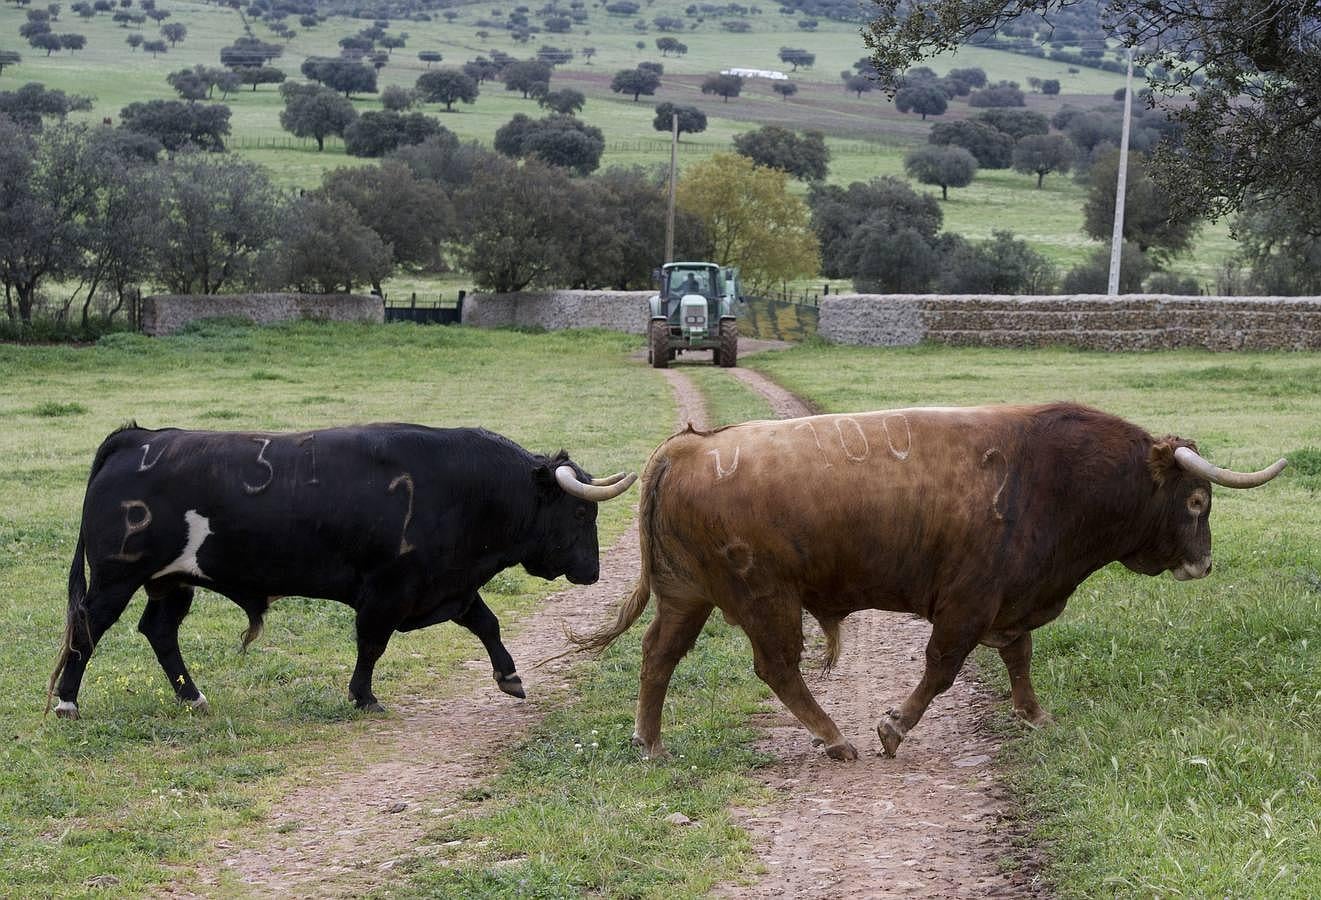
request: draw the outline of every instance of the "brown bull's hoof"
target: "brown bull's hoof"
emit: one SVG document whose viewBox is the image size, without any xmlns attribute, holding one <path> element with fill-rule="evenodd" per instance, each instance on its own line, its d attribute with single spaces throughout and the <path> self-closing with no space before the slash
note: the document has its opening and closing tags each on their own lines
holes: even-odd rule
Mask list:
<svg viewBox="0 0 1321 900">
<path fill-rule="evenodd" d="M 648 747 L 644 746 L 642 756 L 644 760 L 658 761 L 668 759 L 670 755 L 659 741 L 653 745 Z"/>
<path fill-rule="evenodd" d="M 209 702 L 205 696 L 199 692 L 198 698 L 183 702 L 197 714 L 208 715 L 210 714 Z"/>
<path fill-rule="evenodd" d="M 839 761 L 854 761 L 858 759 L 858 753 L 851 743 L 842 740 L 840 743 L 830 745 L 826 747 L 826 753 L 831 759 Z"/>
<path fill-rule="evenodd" d="M 520 699 L 525 699 L 526 695 L 522 684 L 521 679 L 518 675 L 514 674 L 509 676 L 497 678 L 497 684 L 500 690 L 510 695 Z"/>
<path fill-rule="evenodd" d="M 386 708 L 376 700 L 365 703 L 358 703 L 357 707 L 364 712 L 377 713 L 386 713 Z"/>
<path fill-rule="evenodd" d="M 1029 727 L 1035 730 L 1054 724 L 1053 716 L 1043 708 L 1038 707 L 1034 710 L 1016 708 L 1014 712 L 1016 717 Z"/>
<path fill-rule="evenodd" d="M 76 703 L 69 701 L 60 701 L 55 708 L 57 718 L 61 718 L 73 720 L 77 720 L 81 717 Z"/>
<path fill-rule="evenodd" d="M 895 758 L 899 746 L 904 738 L 904 734 L 900 729 L 896 720 L 887 716 L 877 725 L 877 732 L 883 746 L 884 755 L 889 758 Z"/>
</svg>

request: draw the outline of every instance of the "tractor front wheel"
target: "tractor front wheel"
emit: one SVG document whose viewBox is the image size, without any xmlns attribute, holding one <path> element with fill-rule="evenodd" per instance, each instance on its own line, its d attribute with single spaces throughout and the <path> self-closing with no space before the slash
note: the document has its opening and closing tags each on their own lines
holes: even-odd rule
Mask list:
<svg viewBox="0 0 1321 900">
<path fill-rule="evenodd" d="M 737 363 L 738 345 L 738 335 L 737 320 L 727 319 L 719 322 L 719 339 L 720 345 L 713 355 L 715 363 L 721 367 L 735 367 Z"/>
<path fill-rule="evenodd" d="M 651 321 L 649 333 L 649 361 L 654 368 L 661 369 L 667 368 L 671 356 L 669 348 L 669 328 L 668 321 L 663 319 Z"/>
</svg>

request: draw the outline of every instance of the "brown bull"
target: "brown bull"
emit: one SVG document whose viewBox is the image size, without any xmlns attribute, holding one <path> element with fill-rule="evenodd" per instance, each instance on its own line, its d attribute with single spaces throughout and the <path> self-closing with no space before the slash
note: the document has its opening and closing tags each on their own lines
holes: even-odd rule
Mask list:
<svg viewBox="0 0 1321 900">
<path fill-rule="evenodd" d="M 910 409 L 747 423 L 702 433 L 691 428 L 665 441 L 652 456 L 644 476 L 640 520 L 642 566 L 639 584 L 613 625 L 574 640 L 584 649 L 603 649 L 637 620 L 654 592 L 658 611 L 645 636 L 635 738 L 649 756 L 661 755 L 660 714 L 671 673 L 693 644 L 714 606 L 748 634 L 756 672 L 835 759 L 856 759 L 856 751 L 817 703 L 800 675 L 802 609 L 814 615 L 827 637 L 827 666 L 839 655 L 839 622 L 852 611 L 872 608 L 917 614 L 933 623 L 923 677 L 911 695 L 877 725 L 886 754 L 891 757 L 936 696 L 949 688 L 968 654 L 978 643 L 997 648 L 1009 671 L 1015 712 L 1034 726 L 1049 721 L 1030 684 L 1031 631 L 1057 617 L 1077 585 L 1112 560 L 1149 576 L 1169 570 L 1179 580 L 1204 577 L 1211 570 L 1211 482 L 1233 487 L 1255 487 L 1278 475 L 1285 460 L 1250 475 L 1219 469 L 1200 457 L 1192 443 L 1174 436 L 1156 439 L 1138 426 L 1089 407 L 1060 405 Z"/>
</svg>

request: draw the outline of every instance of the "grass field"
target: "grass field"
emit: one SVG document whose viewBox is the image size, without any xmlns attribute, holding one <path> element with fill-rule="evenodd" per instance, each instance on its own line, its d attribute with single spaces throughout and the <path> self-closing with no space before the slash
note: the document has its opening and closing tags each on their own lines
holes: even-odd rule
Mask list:
<svg viewBox="0 0 1321 900">
<path fill-rule="evenodd" d="M 475 24 L 500 6 L 474 3 L 459 7 L 456 22 L 395 22 L 390 32 L 408 31 L 408 46 L 395 50 L 378 83 L 411 86 L 427 66 L 416 58 L 421 49 L 435 49 L 445 56 L 440 66 L 455 66 L 496 49 L 526 58 L 543 43 L 574 50 L 577 58 L 557 71 L 552 85 L 578 88 L 590 98 L 580 117 L 603 130 L 608 144 L 602 165 L 656 165 L 669 160 L 663 136 L 652 128 L 654 103 L 665 101 L 698 105 L 711 117 L 707 132 L 686 137 L 680 163 L 686 165 L 730 146 L 733 135 L 765 123 L 824 130 L 833 154 L 830 181 L 842 183 L 884 175 L 903 176 L 902 157 L 907 148 L 924 142 L 931 123 L 899 112 L 879 91 L 857 98 L 843 91 L 838 73 L 866 54 L 856 25 L 822 20 L 816 32 L 798 30 L 795 20 L 771 9 L 749 19 L 753 29 L 745 35 L 723 32 L 713 17 L 680 38 L 691 48 L 685 56 L 662 59 L 653 42 L 661 32 L 636 33 L 633 17 L 616 17 L 592 6 L 588 24 L 561 35 L 543 33 L 521 46 L 500 29 L 481 29 Z M 19 49 L 24 61 L 0 75 L 0 88 L 10 89 L 29 80 L 96 98 L 89 120 L 114 119 L 128 102 L 174 96 L 164 79 L 169 72 L 198 63 L 217 65 L 220 49 L 243 32 L 237 11 L 189 0 L 163 3 L 190 30 L 184 42 L 161 56 L 129 51 L 123 40 L 128 33 L 103 14 L 85 22 L 67 10 L 54 30 L 85 33 L 88 49 L 49 56 L 26 46 L 16 34 L 26 12 L 8 3 L 0 11 L 0 48 Z M 975 239 L 987 237 L 993 229 L 1012 229 L 1064 269 L 1081 261 L 1095 244 L 1080 231 L 1085 190 L 1068 177 L 1051 176 L 1041 191 L 1033 189 L 1034 178 L 1006 171 L 983 171 L 968 189 L 955 190 L 945 204 L 946 229 Z M 346 155 L 336 138 L 319 154 L 312 141 L 293 138 L 279 127 L 280 97 L 272 85 L 231 95 L 233 148 L 268 167 L 281 185 L 306 188 L 318 184 L 323 171 L 339 166 L 372 164 Z M 1064 85 L 1060 96 L 1028 95 L 1029 107 L 1050 114 L 1065 102 L 1086 107 L 1107 104 L 1122 77 L 1086 67 L 1072 74 L 1064 64 L 992 50 L 969 48 L 930 63 L 939 73 L 956 66 L 982 66 L 992 79 L 1056 78 Z M 771 92 L 769 82 L 749 81 L 742 96 L 728 103 L 699 93 L 703 77 L 728 66 L 788 69 L 777 57 L 780 46 L 801 47 L 817 54 L 814 67 L 789 73 L 801 91 L 787 102 Z M 476 103 L 447 114 L 434 105 L 429 110 L 457 135 L 490 143 L 497 128 L 518 112 L 539 115 L 535 104 L 488 81 Z M 338 53 L 337 39 L 368 24 L 362 20 L 335 17 L 313 29 L 300 29 L 274 64 L 296 78 L 304 57 Z M 1171 267 L 1208 285 L 1233 246 L 1224 223 L 1206 228 L 1193 253 Z M 667 70 L 658 94 L 635 103 L 608 90 L 612 74 L 646 60 L 662 60 Z M 647 19 L 665 15 L 684 17 L 685 0 L 657 0 L 638 14 Z M 957 99 L 942 120 L 976 113 Z M 355 98 L 359 110 L 380 108 L 376 95 Z M 258 20 L 253 33 L 264 39 L 281 42 Z M 589 45 L 598 52 L 587 62 L 580 52 Z"/>
<path fill-rule="evenodd" d="M 278 603 L 261 640 L 243 657 L 235 650 L 245 617 L 214 595 L 200 600 L 181 632 L 184 653 L 215 712 L 195 717 L 174 703 L 145 641 L 133 631 L 136 603 L 107 636 L 90 665 L 79 724 L 41 718 L 45 682 L 62 630 L 64 583 L 88 461 L 101 436 L 123 420 L 215 428 L 290 428 L 379 419 L 489 425 L 536 449 L 570 448 L 591 470 L 637 469 L 673 421 L 669 389 L 655 372 L 627 359 L 637 339 L 597 333 L 524 334 L 435 328 L 301 325 L 262 329 L 213 324 L 167 340 L 114 334 L 93 348 L 0 347 L 0 375 L 10 388 L 0 406 L 0 448 L 10 462 L 0 480 L 0 620 L 10 637 L 0 654 L 0 718 L 9 728 L 0 756 L 0 896 L 75 895 L 113 876 L 112 893 L 138 897 L 194 865 L 213 838 L 254 828 L 284 793 L 313 773 L 357 758 L 369 764 L 372 721 L 352 712 L 344 687 L 353 657 L 350 611 L 335 604 L 291 599 Z M 1206 581 L 1179 584 L 1108 567 L 1083 585 L 1061 620 L 1036 632 L 1035 680 L 1058 725 L 1029 735 L 1003 717 L 1011 776 L 1064 896 L 1316 896 L 1321 890 L 1321 748 L 1316 741 L 1321 694 L 1321 528 L 1311 511 L 1321 486 L 1321 358 L 1314 354 L 1106 354 L 949 349 L 872 350 L 812 345 L 747 361 L 827 410 L 1068 398 L 1094 403 L 1160 432 L 1188 435 L 1217 463 L 1248 469 L 1287 454 L 1294 463 L 1278 481 L 1253 492 L 1215 491 L 1216 570 Z M 604 658 L 577 671 L 578 697 L 551 716 L 510 758 L 508 770 L 472 797 L 472 816 L 440 825 L 428 838 L 441 856 L 400 868 L 401 881 L 385 895 L 700 896 L 714 881 L 751 871 L 747 838 L 728 822 L 727 806 L 756 800 L 746 716 L 764 696 L 741 635 L 716 622 L 678 671 L 665 726 L 674 760 L 644 765 L 625 744 L 637 685 L 638 626 Z M 466 631 L 440 626 L 395 638 L 379 669 L 378 691 L 386 704 L 416 694 L 443 695 L 455 662 L 482 653 Z M 689 368 L 719 422 L 767 417 L 766 405 L 715 368 Z M 498 577 L 485 595 L 507 624 L 532 608 L 548 587 L 519 572 Z M 603 508 L 603 541 L 625 528 L 632 504 Z M 657 820 L 673 810 L 706 823 L 676 834 Z M 987 655 L 980 671 L 1002 683 L 1000 661 Z"/>
<path fill-rule="evenodd" d="M 1048 872 L 1063 896 L 1316 897 L 1321 892 L 1321 522 L 1314 512 L 1321 483 L 1321 357 L 1315 354 L 1102 354 L 1049 350 L 1031 352 L 934 348 L 899 350 L 815 347 L 750 358 L 747 362 L 829 411 L 984 402 L 1079 400 L 1125 416 L 1160 434 L 1174 432 L 1197 440 L 1202 451 L 1221 465 L 1254 470 L 1285 454 L 1293 463 L 1274 483 L 1252 492 L 1216 488 L 1212 521 L 1216 570 L 1205 580 L 1183 584 L 1135 575 L 1115 564 L 1082 584 L 1061 619 L 1034 633 L 1036 687 L 1058 724 L 1029 735 L 1005 719 L 1013 785 L 1051 862 Z M 980 656 L 980 672 L 1007 690 L 1000 659 L 988 651 Z"/>
</svg>

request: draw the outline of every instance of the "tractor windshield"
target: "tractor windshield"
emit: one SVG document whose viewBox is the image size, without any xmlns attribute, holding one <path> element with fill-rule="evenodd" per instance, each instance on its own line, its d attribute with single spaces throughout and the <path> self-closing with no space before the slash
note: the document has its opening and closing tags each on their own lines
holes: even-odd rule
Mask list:
<svg viewBox="0 0 1321 900">
<path fill-rule="evenodd" d="M 710 299 L 717 296 L 717 285 L 713 284 L 713 271 L 706 268 L 692 268 L 676 267 L 668 271 L 668 286 L 666 296 L 670 299 L 679 299 L 686 295 L 695 294 Z"/>
</svg>

